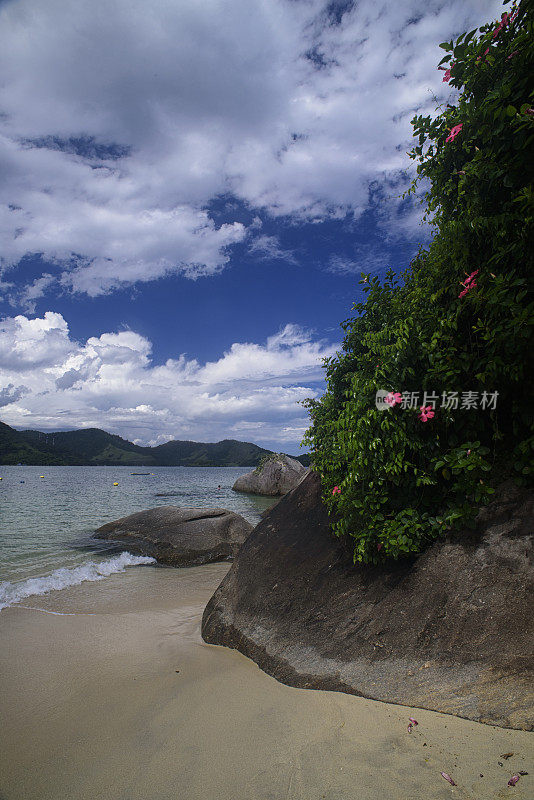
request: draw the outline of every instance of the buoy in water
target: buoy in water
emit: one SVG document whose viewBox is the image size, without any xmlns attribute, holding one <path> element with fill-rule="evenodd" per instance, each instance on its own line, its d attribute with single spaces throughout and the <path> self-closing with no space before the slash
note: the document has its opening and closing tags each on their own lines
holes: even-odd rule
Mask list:
<svg viewBox="0 0 534 800">
<path fill-rule="evenodd" d="M 41 478 L 42 478 L 46 477 L 43 475 L 38 476 Z"/>
<path fill-rule="evenodd" d="M 118 486 L 119 485 L 118 482 L 114 482 L 113 484 L 114 486 Z"/>
</svg>

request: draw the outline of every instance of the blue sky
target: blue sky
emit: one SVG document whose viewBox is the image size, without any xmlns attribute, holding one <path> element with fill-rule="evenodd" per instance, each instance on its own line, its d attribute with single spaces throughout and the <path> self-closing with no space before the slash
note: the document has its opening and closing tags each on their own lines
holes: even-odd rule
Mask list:
<svg viewBox="0 0 534 800">
<path fill-rule="evenodd" d="M 420 207 L 400 199 L 410 180 L 411 117 L 454 97 L 436 67 L 442 53 L 437 44 L 500 15 L 501 4 L 490 0 L 324 2 L 320 0 L 150 0 L 95 0 L 91 5 L 78 0 L 11 0 L 0 4 L 0 260 L 0 419 L 12 425 L 47 430 L 97 426 L 144 444 L 177 438 L 207 441 L 236 438 L 295 453 L 308 422 L 299 400 L 322 393 L 322 359 L 340 347 L 340 324 L 359 298 L 358 281 L 361 270 L 381 274 L 388 266 L 401 271 L 430 233 L 420 225 Z"/>
</svg>

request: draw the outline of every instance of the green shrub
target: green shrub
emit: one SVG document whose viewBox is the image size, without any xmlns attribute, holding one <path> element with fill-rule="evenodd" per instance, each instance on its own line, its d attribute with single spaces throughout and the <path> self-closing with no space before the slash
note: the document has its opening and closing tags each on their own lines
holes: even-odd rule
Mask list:
<svg viewBox="0 0 534 800">
<path fill-rule="evenodd" d="M 428 249 L 422 249 L 399 279 L 389 270 L 384 280 L 364 275 L 361 281 L 367 301 L 353 305 L 356 315 L 344 322 L 343 350 L 325 362 L 327 389 L 320 401 L 306 400 L 312 423 L 304 441 L 322 478 L 325 500 L 332 515 L 334 533 L 353 537 L 355 562 L 373 563 L 418 553 L 441 533 L 460 523 L 469 525 L 500 479 L 512 475 L 526 481 L 531 474 L 534 443 L 531 393 L 534 307 L 532 292 L 534 192 L 532 184 L 534 108 L 532 43 L 533 23 L 532 5 L 523 1 L 503 18 L 440 46 L 448 53 L 440 64 L 453 68 L 443 78 L 460 91 L 457 106 L 448 105 L 434 118 L 417 116 L 412 122 L 418 143 L 410 155 L 417 163 L 417 177 L 409 192 L 424 178 L 429 187 L 424 195 L 425 211 L 437 230 Z M 404 400 L 383 411 L 375 406 L 375 394 L 380 389 L 404 393 Z M 435 415 L 422 418 L 423 393 L 435 393 Z M 477 408 L 461 408 L 466 392 L 477 392 Z M 419 392 L 416 408 L 409 409 L 408 396 Z M 450 392 L 460 393 L 457 409 Z"/>
</svg>

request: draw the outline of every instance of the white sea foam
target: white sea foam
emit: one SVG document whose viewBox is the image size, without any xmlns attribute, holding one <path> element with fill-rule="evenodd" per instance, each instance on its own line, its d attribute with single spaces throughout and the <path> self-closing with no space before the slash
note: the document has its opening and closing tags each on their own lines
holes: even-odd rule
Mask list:
<svg viewBox="0 0 534 800">
<path fill-rule="evenodd" d="M 8 582 L 0 582 L 0 609 L 10 606 L 28 597 L 44 595 L 55 590 L 59 590 L 88 581 L 99 581 L 113 574 L 123 572 L 126 567 L 139 565 L 156 563 L 154 558 L 142 556 L 134 556 L 126 551 L 113 558 L 98 562 L 90 561 L 73 568 L 60 568 L 53 571 L 50 575 L 32 578 L 14 583 Z"/>
</svg>

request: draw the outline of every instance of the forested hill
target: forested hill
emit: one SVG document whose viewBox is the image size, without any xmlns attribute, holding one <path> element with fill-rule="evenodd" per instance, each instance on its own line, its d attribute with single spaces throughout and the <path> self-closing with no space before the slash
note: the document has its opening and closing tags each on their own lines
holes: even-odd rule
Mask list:
<svg viewBox="0 0 534 800">
<path fill-rule="evenodd" d="M 16 464 L 37 465 L 184 466 L 232 466 L 255 467 L 269 451 L 254 444 L 230 439 L 215 443 L 200 443 L 189 441 L 173 441 L 154 447 L 141 447 L 120 437 L 96 428 L 61 432 L 47 433 L 31 430 L 18 431 L 0 421 L 0 463 L 4 465 Z M 299 456 L 299 460 L 306 465 L 310 462 L 308 456 Z"/>
</svg>

